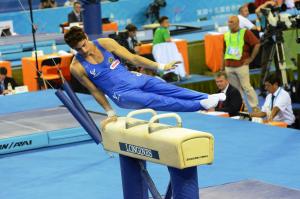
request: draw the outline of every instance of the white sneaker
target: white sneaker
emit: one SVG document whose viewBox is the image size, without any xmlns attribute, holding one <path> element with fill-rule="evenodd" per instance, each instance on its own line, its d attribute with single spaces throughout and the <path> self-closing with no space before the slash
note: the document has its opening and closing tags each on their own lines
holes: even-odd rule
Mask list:
<svg viewBox="0 0 300 199">
<path fill-rule="evenodd" d="M 223 93 L 220 93 L 216 94 L 208 95 L 208 98 L 203 100 L 200 100 L 200 103 L 203 108 L 207 110 L 213 108 L 215 108 L 218 104 L 219 101 L 225 101 L 226 99 L 226 95 Z"/>
</svg>

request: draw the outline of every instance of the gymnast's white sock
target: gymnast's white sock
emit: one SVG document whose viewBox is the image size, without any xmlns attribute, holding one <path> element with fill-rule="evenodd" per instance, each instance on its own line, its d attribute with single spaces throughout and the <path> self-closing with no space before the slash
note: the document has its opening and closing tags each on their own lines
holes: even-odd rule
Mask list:
<svg viewBox="0 0 300 199">
<path fill-rule="evenodd" d="M 226 99 L 226 95 L 223 93 L 220 93 L 216 94 L 208 95 L 208 98 L 203 100 L 200 100 L 200 103 L 203 108 L 207 110 L 213 108 L 215 108 L 218 104 L 219 101 L 225 101 Z"/>
</svg>

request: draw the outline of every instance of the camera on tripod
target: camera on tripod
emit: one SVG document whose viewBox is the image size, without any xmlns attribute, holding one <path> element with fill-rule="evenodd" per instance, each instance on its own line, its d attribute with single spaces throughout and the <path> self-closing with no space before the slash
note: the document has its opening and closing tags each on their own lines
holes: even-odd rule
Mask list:
<svg viewBox="0 0 300 199">
<path fill-rule="evenodd" d="M 273 60 L 275 65 L 276 70 L 276 74 L 281 76 L 282 85 L 286 90 L 290 92 L 293 102 L 299 102 L 300 90 L 300 86 L 299 77 L 300 73 L 298 71 L 298 80 L 289 78 L 287 74 L 287 67 L 285 54 L 284 43 L 283 31 L 292 29 L 296 29 L 296 41 L 299 45 L 300 41 L 300 38 L 298 33 L 298 29 L 300 29 L 300 14 L 295 15 L 291 15 L 286 13 L 280 13 L 286 10 L 286 6 L 276 7 L 270 6 L 261 10 L 261 13 L 264 15 L 266 24 L 264 34 L 261 38 L 261 44 L 263 47 L 263 51 L 267 52 L 265 55 L 264 60 L 268 60 L 266 66 L 265 72 L 262 76 L 262 81 L 263 83 L 270 72 L 270 70 Z M 295 6 L 297 10 L 300 10 L 300 2 L 295 2 Z"/>
<path fill-rule="evenodd" d="M 262 14 L 265 16 L 267 24 L 265 33 L 268 35 L 271 34 L 275 35 L 277 33 L 286 30 L 294 28 L 297 29 L 297 35 L 296 42 L 300 44 L 300 38 L 298 35 L 298 29 L 300 29 L 300 14 L 295 15 L 291 15 L 287 13 L 280 13 L 286 11 L 286 5 L 284 4 L 280 7 L 269 6 L 266 8 L 261 9 Z M 295 8 L 300 11 L 300 1 L 296 2 L 295 3 Z"/>
</svg>

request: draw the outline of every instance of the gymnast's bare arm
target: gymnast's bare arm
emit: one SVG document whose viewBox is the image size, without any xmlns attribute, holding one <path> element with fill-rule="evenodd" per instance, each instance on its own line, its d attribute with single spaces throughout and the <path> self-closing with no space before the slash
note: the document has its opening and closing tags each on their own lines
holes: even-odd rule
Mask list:
<svg viewBox="0 0 300 199">
<path fill-rule="evenodd" d="M 113 110 L 112 109 L 107 99 L 103 93 L 103 92 L 98 89 L 89 79 L 84 69 L 80 63 L 74 58 L 71 64 L 70 69 L 70 70 L 72 74 L 84 87 L 88 89 L 91 94 L 93 95 L 96 100 L 105 110 L 107 112 L 111 110 Z"/>
<path fill-rule="evenodd" d="M 98 42 L 107 50 L 124 59 L 128 61 L 134 65 L 146 67 L 156 69 L 164 70 L 168 70 L 172 69 L 176 67 L 176 63 L 177 64 L 181 62 L 176 61 L 165 64 L 162 66 L 159 65 L 161 64 L 152 61 L 141 56 L 134 54 L 130 53 L 127 49 L 120 45 L 114 40 L 109 38 L 100 38 L 102 39 L 98 39 Z"/>
</svg>

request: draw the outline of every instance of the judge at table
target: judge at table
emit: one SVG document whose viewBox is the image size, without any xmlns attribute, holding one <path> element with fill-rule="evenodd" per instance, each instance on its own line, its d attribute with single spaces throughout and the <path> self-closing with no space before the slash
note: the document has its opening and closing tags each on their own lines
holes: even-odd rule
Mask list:
<svg viewBox="0 0 300 199">
<path fill-rule="evenodd" d="M 83 21 L 82 19 L 81 4 L 79 2 L 75 2 L 73 6 L 73 10 L 72 12 L 68 14 L 68 23 L 82 22 Z"/>
<path fill-rule="evenodd" d="M 215 111 L 219 111 L 226 112 L 230 115 L 228 116 L 236 116 L 240 110 L 242 106 L 243 103 L 242 98 L 240 93 L 236 88 L 231 85 L 230 84 L 227 78 L 227 76 L 225 72 L 220 72 L 216 75 L 215 80 L 216 84 L 219 90 L 218 92 L 221 93 L 221 92 L 225 93 L 226 97 L 226 100 L 223 102 L 219 102 L 218 106 L 213 110 Z"/>
<path fill-rule="evenodd" d="M 266 78 L 264 85 L 265 85 L 265 88 L 268 92 L 269 93 L 266 98 L 263 106 L 261 110 L 261 112 L 253 113 L 250 115 L 253 117 L 259 117 L 266 118 L 269 122 L 271 121 L 284 122 L 289 126 L 287 127 L 294 127 L 295 117 L 293 113 L 292 106 L 292 104 L 290 96 L 288 92 L 284 90 L 284 88 L 280 86 L 281 81 L 280 80 L 274 73 Z"/>
</svg>

